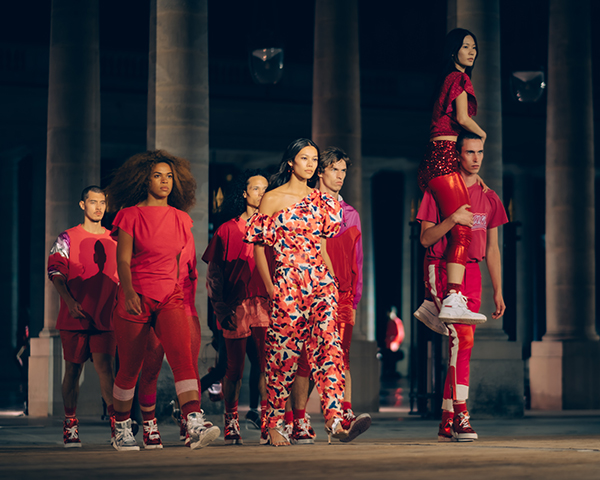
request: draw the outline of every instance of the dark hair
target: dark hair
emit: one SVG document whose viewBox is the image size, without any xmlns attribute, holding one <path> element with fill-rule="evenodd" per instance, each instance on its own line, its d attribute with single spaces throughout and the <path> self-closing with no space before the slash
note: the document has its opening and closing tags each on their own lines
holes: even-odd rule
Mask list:
<svg viewBox="0 0 600 480">
<path fill-rule="evenodd" d="M 352 164 L 347 154 L 341 149 L 337 147 L 329 147 L 321 153 L 319 158 L 318 171 L 319 173 L 323 173 L 326 168 L 333 164 L 343 160 L 345 161 L 347 167 L 351 166 Z"/>
<path fill-rule="evenodd" d="M 247 190 L 250 178 L 257 176 L 261 176 L 268 180 L 268 175 L 264 170 L 258 169 L 247 169 L 236 177 L 231 184 L 230 191 L 225 198 L 223 205 L 223 211 L 227 220 L 238 217 L 246 210 L 246 199 L 244 198 L 244 194 Z"/>
<path fill-rule="evenodd" d="M 81 193 L 81 201 L 85 202 L 89 196 L 89 192 L 105 194 L 105 193 L 100 187 L 95 185 L 91 185 L 83 189 Z"/>
<path fill-rule="evenodd" d="M 278 171 L 270 177 L 268 190 L 272 190 L 287 183 L 291 177 L 291 169 L 288 163 L 291 159 L 293 161 L 298 153 L 304 148 L 308 146 L 313 146 L 317 151 L 318 156 L 319 154 L 319 148 L 312 140 L 304 138 L 299 138 L 289 144 L 284 153 Z"/>
<path fill-rule="evenodd" d="M 433 98 L 433 103 L 437 100 L 442 86 L 446 78 L 450 73 L 458 71 L 455 64 L 459 50 L 461 49 L 465 37 L 470 35 L 474 40 L 477 53 L 473 65 L 465 68 L 465 73 L 471 78 L 472 70 L 479 55 L 478 45 L 476 36 L 468 30 L 461 28 L 457 28 L 452 30 L 446 35 L 440 67 L 440 73 L 436 80 Z"/>
<path fill-rule="evenodd" d="M 119 209 L 136 205 L 147 198 L 150 176 L 155 165 L 159 163 L 165 163 L 170 166 L 173 174 L 173 188 L 168 198 L 169 205 L 186 212 L 190 210 L 195 204 L 195 198 L 196 182 L 190 171 L 190 162 L 182 158 L 176 157 L 163 150 L 156 150 L 137 154 L 128 159 L 117 171 L 111 183 L 106 190 L 110 211 L 118 211 Z"/>
<path fill-rule="evenodd" d="M 462 147 L 465 140 L 470 140 L 468 139 L 477 140 L 482 140 L 482 137 L 477 134 L 463 129 L 459 135 L 456 142 L 456 148 L 459 153 L 462 151 Z"/>
</svg>

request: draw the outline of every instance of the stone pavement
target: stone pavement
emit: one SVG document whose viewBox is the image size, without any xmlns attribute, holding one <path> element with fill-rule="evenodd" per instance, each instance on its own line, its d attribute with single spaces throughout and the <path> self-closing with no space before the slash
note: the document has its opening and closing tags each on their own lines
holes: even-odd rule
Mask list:
<svg viewBox="0 0 600 480">
<path fill-rule="evenodd" d="M 224 446 L 221 439 L 205 449 L 191 451 L 178 441 L 178 428 L 172 421 L 163 421 L 159 425 L 165 448 L 157 451 L 117 452 L 109 445 L 109 425 L 95 418 L 80 418 L 80 433 L 84 447 L 65 450 L 62 445 L 62 418 L 0 417 L 0 479 L 153 479 L 157 478 L 248 479 L 276 478 L 287 479 L 350 479 L 395 478 L 418 479 L 454 478 L 487 480 L 504 479 L 600 479 L 600 411 L 581 412 L 531 413 L 520 419 L 471 419 L 480 439 L 471 443 L 437 443 L 437 421 L 410 416 L 405 412 L 389 412 L 373 414 L 373 427 L 352 443 L 328 445 L 322 419 L 313 414 L 313 424 L 318 435 L 316 444 L 276 448 L 258 445 L 259 430 L 248 430 L 242 425 L 243 446 Z M 215 416 L 213 422 L 223 424 Z M 141 444 L 141 433 L 137 437 Z"/>
</svg>

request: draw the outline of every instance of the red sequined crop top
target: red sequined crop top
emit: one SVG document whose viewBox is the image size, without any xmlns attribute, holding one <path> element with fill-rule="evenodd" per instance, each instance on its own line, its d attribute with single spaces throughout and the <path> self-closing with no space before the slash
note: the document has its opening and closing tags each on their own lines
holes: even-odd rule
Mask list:
<svg viewBox="0 0 600 480">
<path fill-rule="evenodd" d="M 465 90 L 468 95 L 468 112 L 469 118 L 477 114 L 477 102 L 472 84 L 469 77 L 466 73 L 458 72 L 452 72 L 446 78 L 442 86 L 438 100 L 434 104 L 433 112 L 430 129 L 430 138 L 441 136 L 457 136 L 461 133 L 462 128 L 456 119 L 456 114 L 454 100 Z"/>
</svg>

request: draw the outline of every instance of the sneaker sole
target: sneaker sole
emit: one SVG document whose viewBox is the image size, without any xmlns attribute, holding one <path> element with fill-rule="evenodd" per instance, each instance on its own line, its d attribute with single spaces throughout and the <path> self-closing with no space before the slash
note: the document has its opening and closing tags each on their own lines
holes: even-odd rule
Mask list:
<svg viewBox="0 0 600 480">
<path fill-rule="evenodd" d="M 438 435 L 438 441 L 439 443 L 443 443 L 456 442 L 457 440 L 453 437 L 449 437 L 441 435 Z"/>
<path fill-rule="evenodd" d="M 74 442 L 72 443 L 66 443 L 64 444 L 64 448 L 81 448 L 82 446 L 82 445 L 79 441 L 79 443 Z"/>
<path fill-rule="evenodd" d="M 450 324 L 454 324 L 456 323 L 461 324 L 476 325 L 486 323 L 488 318 L 484 319 L 463 318 L 457 317 L 444 317 L 440 314 L 439 318 L 443 323 Z"/>
<path fill-rule="evenodd" d="M 213 426 L 206 431 L 199 439 L 197 442 L 190 442 L 190 448 L 193 449 L 202 448 L 208 445 L 218 438 L 220 434 L 220 428 Z"/>
<path fill-rule="evenodd" d="M 269 440 L 267 437 L 266 439 L 261 437 L 259 440 L 259 445 L 269 445 Z"/>
<path fill-rule="evenodd" d="M 113 443 L 113 447 L 118 451 L 139 451 L 140 449 L 140 447 L 136 445 L 136 446 L 119 447 Z"/>
<path fill-rule="evenodd" d="M 144 449 L 148 450 L 149 449 L 162 449 L 163 447 L 163 445 L 161 444 L 150 444 L 148 445 L 144 444 Z"/>
<path fill-rule="evenodd" d="M 340 439 L 340 442 L 346 443 L 350 442 L 363 433 L 371 426 L 372 420 L 370 416 L 365 416 L 360 419 L 360 415 L 348 431 L 348 435 L 346 438 Z"/>
<path fill-rule="evenodd" d="M 412 314 L 416 318 L 421 322 L 428 328 L 433 331 L 439 334 L 447 336 L 450 335 L 446 327 L 446 329 L 438 328 L 438 326 L 430 322 L 428 318 L 424 316 L 420 316 L 422 315 L 417 311 Z"/>
<path fill-rule="evenodd" d="M 478 435 L 476 433 L 470 434 L 471 433 L 461 434 L 456 434 L 455 432 L 454 436 L 455 440 L 459 442 L 471 442 L 478 439 Z"/>
<path fill-rule="evenodd" d="M 304 445 L 314 444 L 314 439 L 310 438 L 308 439 L 291 439 L 291 443 L 293 444 Z"/>
</svg>

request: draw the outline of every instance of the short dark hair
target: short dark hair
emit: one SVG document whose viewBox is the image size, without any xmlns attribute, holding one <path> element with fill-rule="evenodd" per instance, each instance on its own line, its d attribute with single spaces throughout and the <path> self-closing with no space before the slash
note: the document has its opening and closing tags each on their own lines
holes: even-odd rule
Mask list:
<svg viewBox="0 0 600 480">
<path fill-rule="evenodd" d="M 344 160 L 347 167 L 351 166 L 351 162 L 348 155 L 341 149 L 337 147 L 329 147 L 323 151 L 320 156 L 318 166 L 318 172 L 323 173 L 326 168 L 340 161 Z"/>
<path fill-rule="evenodd" d="M 250 178 L 257 176 L 263 176 L 268 183 L 268 175 L 264 170 L 258 169 L 248 169 L 237 176 L 232 183 L 230 192 L 228 194 L 225 198 L 223 205 L 223 210 L 228 219 L 239 217 L 246 209 L 246 200 L 243 195 L 247 190 Z"/>
<path fill-rule="evenodd" d="M 81 201 L 85 202 L 89 196 L 89 192 L 91 192 L 105 194 L 104 190 L 103 190 L 99 187 L 95 185 L 91 185 L 83 189 L 82 193 L 81 194 Z"/>
<path fill-rule="evenodd" d="M 464 142 L 464 140 L 482 140 L 482 137 L 477 134 L 474 133 L 466 130 L 463 130 L 458 137 L 456 143 L 456 148 L 459 153 L 462 151 L 462 147 Z"/>
</svg>

